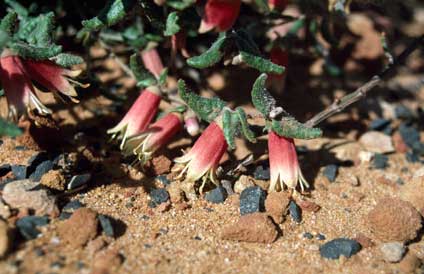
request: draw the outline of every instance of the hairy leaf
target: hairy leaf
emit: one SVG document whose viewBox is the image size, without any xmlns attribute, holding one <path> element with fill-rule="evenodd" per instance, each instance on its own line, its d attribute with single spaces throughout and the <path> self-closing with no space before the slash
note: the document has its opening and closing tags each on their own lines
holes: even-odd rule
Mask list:
<svg viewBox="0 0 424 274">
<path fill-rule="evenodd" d="M 57 45 L 53 45 L 46 47 L 40 47 L 29 45 L 25 43 L 19 42 L 11 42 L 13 43 L 9 43 L 9 47 L 13 50 L 20 56 L 25 58 L 29 58 L 37 60 L 42 60 L 47 59 L 53 57 L 57 55 L 62 52 L 62 47 Z"/>
<path fill-rule="evenodd" d="M 136 54 L 133 54 L 130 58 L 130 67 L 137 81 L 137 86 L 145 87 L 149 86 L 154 85 L 158 82 L 157 81 L 154 75 L 149 72 L 143 65 L 140 56 Z"/>
<path fill-rule="evenodd" d="M 0 137 L 2 136 L 6 136 L 15 137 L 21 134 L 22 133 L 21 129 L 17 127 L 17 126 L 6 121 L 0 118 Z"/>
<path fill-rule="evenodd" d="M 201 54 L 201 55 L 189 58 L 187 61 L 188 64 L 193 67 L 202 69 L 203 68 L 209 67 L 217 63 L 221 60 L 224 55 L 224 53 L 222 50 L 225 44 L 227 37 L 225 33 L 222 33 L 218 38 L 211 46 L 208 50 Z"/>
<path fill-rule="evenodd" d="M 175 9 L 180 10 L 180 11 L 185 9 L 193 5 L 196 1 L 194 0 L 168 0 L 167 2 L 166 0 L 166 5 L 167 5 Z"/>
<path fill-rule="evenodd" d="M 84 60 L 79 56 L 74 55 L 65 53 L 61 53 L 56 56 L 50 59 L 53 61 L 57 64 L 63 67 L 69 67 L 75 65 L 80 64 L 84 62 Z"/>
<path fill-rule="evenodd" d="M 276 107 L 276 102 L 275 100 L 267 90 L 265 86 L 267 75 L 263 72 L 256 80 L 252 88 L 251 94 L 252 100 L 252 102 L 256 109 L 266 118 L 270 117 L 269 116 L 270 111 Z"/>
<path fill-rule="evenodd" d="M 222 118 L 223 130 L 224 136 L 228 145 L 231 149 L 235 149 L 235 135 L 236 137 L 239 121 L 238 122 L 237 119 L 229 109 L 225 109 L 223 112 Z"/>
<path fill-rule="evenodd" d="M 162 86 L 166 84 L 166 82 L 168 74 L 168 68 L 165 68 L 160 74 L 158 79 L 159 85 L 163 85 Z"/>
<path fill-rule="evenodd" d="M 166 23 L 166 28 L 164 34 L 166 36 L 171 36 L 179 32 L 180 31 L 180 27 L 178 24 L 179 17 L 176 11 L 169 13 Z"/>
<path fill-rule="evenodd" d="M 17 1 L 13 0 L 4 0 L 4 2 L 10 6 L 20 17 L 24 18 L 28 17 L 29 11 L 28 13 L 28 9 L 27 9 Z"/>
<path fill-rule="evenodd" d="M 303 139 L 313 139 L 322 136 L 322 130 L 318 128 L 310 128 L 299 122 L 292 117 L 284 117 L 281 121 L 275 120 L 272 121 L 272 130 L 279 135 L 290 138 Z"/>
<path fill-rule="evenodd" d="M 197 114 L 200 119 L 210 122 L 214 120 L 221 112 L 224 107 L 225 107 L 226 103 L 217 97 L 213 98 L 205 98 L 198 95 L 192 92 L 187 89 L 184 81 L 180 79 L 178 82 L 178 86 L 179 94 L 182 100 Z"/>
<path fill-rule="evenodd" d="M 17 18 L 17 13 L 13 12 L 9 12 L 6 16 L 4 16 L 0 23 L 0 30 L 1 30 L 9 36 L 12 36 L 14 32 L 16 22 Z"/>
<path fill-rule="evenodd" d="M 243 62 L 244 62 L 251 67 L 255 68 L 261 72 L 278 74 L 282 74 L 285 70 L 283 66 L 280 66 L 274 63 L 269 60 L 265 59 L 260 56 L 251 54 L 245 51 L 240 51 L 241 58 Z"/>
<path fill-rule="evenodd" d="M 134 0 L 109 0 L 106 4 L 106 6 L 101 10 L 97 16 L 91 19 L 82 21 L 82 24 L 86 30 L 91 31 L 102 29 L 100 28 L 111 26 L 117 23 L 123 19 L 128 11 L 131 9 L 134 3 Z"/>
<path fill-rule="evenodd" d="M 235 109 L 236 113 L 236 114 L 241 125 L 241 130 L 243 134 L 246 138 L 249 141 L 253 143 L 257 142 L 256 141 L 254 132 L 251 130 L 247 121 L 247 117 L 243 109 L 244 108 L 239 107 Z"/>
</svg>

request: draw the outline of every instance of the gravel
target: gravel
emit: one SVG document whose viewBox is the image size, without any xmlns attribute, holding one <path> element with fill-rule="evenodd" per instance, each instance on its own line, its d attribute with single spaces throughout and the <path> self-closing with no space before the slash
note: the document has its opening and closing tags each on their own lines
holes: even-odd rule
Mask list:
<svg viewBox="0 0 424 274">
<path fill-rule="evenodd" d="M 210 202 L 213 203 L 220 204 L 218 203 L 223 203 L 226 199 L 228 195 L 224 187 L 220 186 L 219 186 L 214 189 L 210 191 L 205 194 L 205 199 Z"/>
<path fill-rule="evenodd" d="M 98 215 L 98 218 L 103 231 L 104 232 L 106 236 L 110 237 L 114 237 L 115 236 L 115 232 L 112 223 L 112 221 L 108 216 L 104 215 Z"/>
<path fill-rule="evenodd" d="M 301 210 L 299 206 L 293 201 L 290 201 L 289 208 L 290 215 L 293 221 L 297 223 L 300 223 L 302 219 Z"/>
<path fill-rule="evenodd" d="M 265 209 L 265 205 L 264 207 L 266 197 L 266 193 L 263 189 L 258 186 L 253 186 L 245 189 L 241 192 L 240 197 L 240 214 L 243 215 L 256 212 L 263 212 Z"/>
<path fill-rule="evenodd" d="M 325 167 L 323 171 L 323 175 L 331 182 L 334 182 L 337 176 L 338 170 L 338 166 L 334 164 L 330 164 Z"/>
<path fill-rule="evenodd" d="M 329 259 L 339 259 L 340 256 L 344 256 L 348 258 L 349 258 L 354 255 L 361 250 L 361 245 L 356 241 L 351 239 L 343 238 L 338 238 L 330 241 L 324 244 L 319 248 L 320 254 L 323 257 Z"/>
<path fill-rule="evenodd" d="M 41 233 L 38 229 L 38 227 L 44 226 L 48 224 L 50 219 L 46 216 L 27 216 L 18 220 L 16 223 L 18 230 L 23 237 L 27 240 L 31 240 L 37 238 L 37 236 Z"/>
<path fill-rule="evenodd" d="M 404 245 L 400 242 L 390 242 L 388 243 L 383 243 L 380 247 L 380 251 L 382 252 L 384 260 L 387 262 L 394 263 L 400 262 L 404 255 L 406 250 Z"/>
<path fill-rule="evenodd" d="M 170 197 L 169 194 L 166 189 L 162 188 L 158 188 L 160 189 L 155 189 L 150 192 L 150 196 L 151 200 L 149 204 L 150 207 L 155 207 L 163 203 L 168 201 Z"/>
</svg>

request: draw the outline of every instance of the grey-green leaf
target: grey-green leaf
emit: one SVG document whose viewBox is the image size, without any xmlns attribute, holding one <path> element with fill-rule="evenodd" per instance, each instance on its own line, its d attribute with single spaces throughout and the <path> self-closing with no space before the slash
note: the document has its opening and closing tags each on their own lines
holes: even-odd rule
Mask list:
<svg viewBox="0 0 424 274">
<path fill-rule="evenodd" d="M 17 126 L 4 120 L 0 118 L 0 137 L 3 136 L 7 136 L 14 137 L 18 136 L 23 133 L 22 132 L 21 129 L 17 127 Z"/>
<path fill-rule="evenodd" d="M 82 21 L 82 24 L 86 30 L 91 31 L 102 29 L 100 28 L 111 26 L 117 23 L 123 19 L 128 11 L 131 9 L 135 1 L 133 0 L 109 0 L 106 4 L 106 6 L 101 10 L 97 16 L 91 19 Z"/>
<path fill-rule="evenodd" d="M 278 74 L 282 74 L 284 72 L 285 68 L 274 63 L 260 56 L 251 54 L 245 51 L 240 51 L 241 58 L 243 62 L 252 67 L 260 71 L 261 72 Z"/>
<path fill-rule="evenodd" d="M 252 88 L 251 95 L 252 98 L 252 102 L 256 109 L 266 118 L 268 118 L 271 110 L 276 107 L 276 102 L 275 100 L 267 90 L 265 86 L 266 81 L 267 79 L 267 75 L 263 72 L 256 80 Z"/>
<path fill-rule="evenodd" d="M 224 34 L 221 34 L 218 38 L 207 51 L 198 56 L 192 57 L 187 60 L 187 62 L 190 66 L 201 69 L 209 67 L 217 63 L 223 58 L 224 54 L 222 50 L 225 44 L 227 37 L 224 32 Z"/>
<path fill-rule="evenodd" d="M 137 54 L 133 54 L 130 58 L 130 67 L 137 81 L 137 86 L 144 87 L 150 86 L 155 84 L 158 82 L 157 81 L 154 75 L 150 73 L 147 69 L 145 69 L 141 61 L 141 57 Z"/>
<path fill-rule="evenodd" d="M 4 16 L 0 23 L 0 30 L 1 30 L 9 36 L 12 36 L 14 32 L 16 22 L 17 18 L 17 13 L 13 12 L 9 12 L 6 16 Z"/>
<path fill-rule="evenodd" d="M 61 53 L 51 59 L 53 61 L 57 64 L 63 67 L 70 67 L 74 65 L 80 64 L 84 62 L 84 60 L 79 56 L 74 55 L 65 53 Z"/>
<path fill-rule="evenodd" d="M 205 98 L 198 95 L 188 90 L 186 86 L 184 81 L 180 79 L 178 82 L 178 88 L 179 94 L 182 100 L 197 114 L 200 119 L 210 122 L 214 120 L 221 112 L 224 107 L 225 107 L 226 103 L 217 97 L 213 98 Z"/>
<path fill-rule="evenodd" d="M 254 132 L 251 130 L 247 121 L 247 117 L 245 112 L 244 112 L 243 108 L 239 107 L 235 110 L 238 117 L 238 119 L 241 125 L 241 130 L 243 134 L 249 142 L 256 143 L 256 140 Z"/>
<path fill-rule="evenodd" d="M 172 12 L 168 15 L 166 23 L 166 28 L 164 32 L 164 35 L 167 36 L 171 36 L 179 32 L 180 31 L 180 27 L 178 24 L 179 17 L 177 13 L 176 11 Z"/>
<path fill-rule="evenodd" d="M 229 109 L 225 109 L 223 112 L 222 119 L 223 130 L 224 136 L 228 145 L 231 149 L 235 149 L 235 136 L 237 132 L 237 127 L 238 129 L 237 122 L 239 122 L 235 120 L 232 113 Z"/>
<path fill-rule="evenodd" d="M 322 136 L 322 130 L 318 128 L 311 128 L 299 122 L 292 117 L 284 117 L 281 121 L 275 120 L 272 121 L 272 130 L 279 135 L 290 138 L 303 139 L 312 139 L 317 138 Z"/>
<path fill-rule="evenodd" d="M 29 58 L 37 60 L 42 60 L 47 59 L 53 57 L 57 55 L 62 52 L 62 47 L 57 45 L 52 45 L 48 47 L 39 47 L 20 42 L 12 42 L 14 43 L 9 43 L 9 47 L 13 50 L 20 56 L 24 58 Z"/>
</svg>

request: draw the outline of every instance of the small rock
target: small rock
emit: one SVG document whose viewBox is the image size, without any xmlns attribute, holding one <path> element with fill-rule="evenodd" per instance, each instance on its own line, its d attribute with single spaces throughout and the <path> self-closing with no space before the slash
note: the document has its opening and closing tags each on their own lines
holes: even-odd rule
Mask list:
<svg viewBox="0 0 424 274">
<path fill-rule="evenodd" d="M 255 169 L 254 174 L 254 178 L 258 180 L 269 180 L 270 178 L 270 168 L 265 168 L 262 166 L 257 166 Z"/>
<path fill-rule="evenodd" d="M 404 123 L 402 123 L 399 127 L 399 132 L 402 138 L 406 145 L 412 148 L 413 147 L 415 143 L 419 143 L 420 141 L 420 134 L 418 130 L 418 129 L 413 126 L 410 126 Z"/>
<path fill-rule="evenodd" d="M 60 191 L 64 191 L 65 189 L 65 179 L 63 175 L 60 170 L 50 170 L 40 178 L 40 184 L 52 189 Z"/>
<path fill-rule="evenodd" d="M 392 141 L 396 152 L 401 153 L 405 153 L 408 151 L 408 147 L 405 142 L 404 142 L 402 137 L 400 133 L 399 132 L 395 132 L 392 136 Z"/>
<path fill-rule="evenodd" d="M 395 114 L 396 118 L 401 119 L 408 120 L 413 119 L 415 115 L 414 114 L 410 109 L 403 105 L 397 105 L 395 108 Z"/>
<path fill-rule="evenodd" d="M 27 178 L 29 176 L 28 167 L 23 165 L 14 165 L 11 167 L 12 171 L 12 172 L 17 180 L 23 180 Z"/>
<path fill-rule="evenodd" d="M 397 198 L 382 198 L 377 204 L 369 213 L 366 220 L 370 229 L 374 236 L 383 241 L 387 242 L 396 241 L 400 241 L 402 242 L 414 239 L 422 226 L 421 221 L 421 217 L 418 211 L 408 202 L 403 201 Z"/>
<path fill-rule="evenodd" d="M 88 208 L 79 208 L 72 215 L 69 219 L 59 224 L 58 229 L 58 233 L 60 238 L 66 243 L 70 245 L 75 248 L 78 248 L 83 246 L 89 241 L 95 238 L 97 234 L 98 221 L 97 217 L 97 213 L 92 210 Z"/>
<path fill-rule="evenodd" d="M 278 224 L 283 222 L 284 221 L 284 217 L 287 213 L 288 206 L 290 202 L 290 196 L 285 192 L 280 191 L 282 192 L 272 192 L 268 194 L 266 199 L 265 202 L 265 208 L 267 213 L 273 218 L 274 222 Z"/>
<path fill-rule="evenodd" d="M 69 202 L 62 208 L 62 212 L 72 213 L 76 210 L 85 206 L 78 200 L 74 200 Z"/>
<path fill-rule="evenodd" d="M 249 177 L 245 175 L 241 175 L 239 179 L 235 182 L 234 186 L 234 190 L 235 192 L 240 194 L 243 190 L 249 187 L 253 187 L 255 185 L 252 178 Z"/>
<path fill-rule="evenodd" d="M 316 239 L 319 240 L 325 240 L 326 239 L 325 235 L 324 235 L 320 233 L 316 235 Z"/>
<path fill-rule="evenodd" d="M 244 189 L 240 195 L 240 214 L 243 215 L 256 212 L 263 212 L 265 208 L 264 205 L 266 196 L 266 192 L 261 188 L 258 186 L 253 186 L 245 189 Z"/>
<path fill-rule="evenodd" d="M 4 187 L 3 194 L 3 200 L 13 208 L 29 208 L 35 210 L 36 215 L 49 215 L 54 217 L 59 215 L 59 210 L 56 204 L 56 200 L 54 196 L 51 196 L 49 192 L 45 189 L 40 189 L 38 183 L 27 180 L 21 180 L 19 181 L 14 181 L 9 183 Z"/>
<path fill-rule="evenodd" d="M 382 154 L 375 154 L 374 156 L 373 163 L 372 163 L 374 168 L 377 169 L 385 169 L 388 165 L 388 157 L 386 155 Z"/>
<path fill-rule="evenodd" d="M 232 187 L 232 185 L 231 181 L 227 180 L 221 180 L 221 184 L 222 186 L 226 191 L 228 195 L 233 195 L 235 193 Z"/>
<path fill-rule="evenodd" d="M 10 164 L 4 164 L 0 166 L 0 177 L 4 176 L 12 170 L 12 168 Z"/>
<path fill-rule="evenodd" d="M 353 239 L 360 243 L 360 245 L 364 248 L 368 248 L 374 246 L 374 242 L 369 238 L 363 234 L 361 233 L 360 233 Z"/>
<path fill-rule="evenodd" d="M 119 273 L 119 268 L 122 263 L 122 258 L 117 249 L 110 249 L 108 250 L 102 251 L 97 253 L 92 261 L 91 274 L 102 274 L 115 273 Z"/>
<path fill-rule="evenodd" d="M 371 122 L 369 127 L 371 130 L 375 130 L 380 131 L 385 129 L 391 122 L 390 120 L 382 118 L 377 118 Z"/>
<path fill-rule="evenodd" d="M 410 252 L 402 259 L 402 260 L 399 264 L 400 273 L 420 273 L 416 270 L 418 270 L 422 264 L 421 260 L 415 255 Z"/>
<path fill-rule="evenodd" d="M 302 210 L 307 211 L 313 212 L 317 212 L 322 208 L 319 205 L 314 202 L 307 200 L 300 200 L 299 199 L 298 204 Z"/>
<path fill-rule="evenodd" d="M 48 224 L 50 219 L 46 216 L 41 217 L 39 216 L 27 216 L 20 219 L 16 222 L 16 226 L 18 229 L 21 235 L 27 240 L 31 240 L 37 238 L 37 236 L 41 233 L 38 229 L 38 227 L 44 226 Z"/>
<path fill-rule="evenodd" d="M 104 215 L 100 215 L 102 214 L 98 215 L 98 218 L 100 222 L 102 229 L 106 236 L 110 237 L 114 237 L 115 235 L 114 229 L 110 218 Z"/>
<path fill-rule="evenodd" d="M 151 207 L 155 207 L 159 205 L 168 201 L 170 197 L 169 194 L 166 189 L 162 188 L 158 188 L 160 189 L 153 189 L 150 193 L 151 203 Z"/>
<path fill-rule="evenodd" d="M 1 219 L 0 220 L 0 258 L 3 258 L 7 253 L 13 242 L 13 236 L 12 231 L 13 230 L 9 229 L 7 222 Z"/>
<path fill-rule="evenodd" d="M 303 237 L 310 240 L 313 239 L 313 235 L 309 232 L 305 232 L 304 234 L 303 232 Z"/>
<path fill-rule="evenodd" d="M 48 171 L 52 170 L 54 165 L 52 161 L 48 160 L 45 161 L 38 165 L 34 172 L 30 175 L 29 179 L 30 179 L 33 181 L 40 181 L 42 176 L 48 172 Z"/>
<path fill-rule="evenodd" d="M 38 165 L 47 160 L 48 160 L 48 156 L 47 152 L 43 151 L 41 151 L 32 156 L 28 161 L 28 166 L 29 172 L 30 174 L 34 172 L 36 169 Z"/>
<path fill-rule="evenodd" d="M 394 151 L 394 148 L 392 142 L 391 137 L 383 133 L 376 131 L 368 131 L 360 137 L 359 141 L 365 148 L 368 151 L 376 153 L 389 153 Z"/>
<path fill-rule="evenodd" d="M 78 188 L 88 183 L 88 182 L 91 178 L 91 174 L 90 174 L 86 173 L 88 174 L 77 175 L 73 176 L 67 186 L 67 189 L 70 190 Z"/>
<path fill-rule="evenodd" d="M 154 157 L 151 161 L 152 166 L 154 174 L 156 175 L 160 175 L 165 173 L 169 173 L 171 168 L 172 163 L 173 162 L 166 157 L 167 156 L 161 155 L 157 157 Z"/>
<path fill-rule="evenodd" d="M 326 166 L 323 171 L 323 175 L 331 182 L 334 182 L 336 178 L 338 171 L 338 166 L 334 164 L 331 164 Z"/>
<path fill-rule="evenodd" d="M 270 217 L 263 213 L 254 213 L 241 216 L 239 220 L 234 224 L 227 225 L 223 230 L 221 236 L 222 239 L 248 242 L 263 243 L 271 243 L 275 241 L 278 237 L 278 233 L 277 229 L 275 225 L 272 221 Z"/>
<path fill-rule="evenodd" d="M 159 182 L 163 184 L 163 186 L 168 186 L 172 183 L 171 182 L 167 177 L 166 175 L 160 175 L 155 178 L 158 182 Z"/>
<path fill-rule="evenodd" d="M 290 201 L 289 208 L 289 210 L 292 220 L 296 222 L 296 223 L 300 223 L 302 219 L 301 210 L 299 206 L 293 201 Z"/>
<path fill-rule="evenodd" d="M 387 262 L 393 263 L 397 263 L 398 262 L 402 259 L 405 252 L 405 246 L 400 242 L 391 242 L 387 243 L 383 243 L 380 247 L 380 251 L 382 252 L 384 260 Z"/>
<path fill-rule="evenodd" d="M 361 163 L 367 163 L 371 162 L 371 161 L 374 157 L 375 153 L 367 151 L 361 151 L 358 153 L 358 157 Z"/>
<path fill-rule="evenodd" d="M 354 255 L 361 250 L 361 248 L 360 244 L 356 241 L 351 239 L 341 238 L 337 238 L 326 243 L 319 248 L 320 254 L 323 257 L 329 259 L 339 259 L 340 256 L 344 256 L 348 258 L 349 258 Z"/>
<path fill-rule="evenodd" d="M 218 204 L 219 203 L 223 203 L 227 197 L 228 196 L 226 190 L 221 186 L 217 186 L 216 188 L 210 191 L 205 194 L 205 199 L 210 202 Z"/>
<path fill-rule="evenodd" d="M 184 193 L 179 184 L 173 181 L 167 189 L 170 197 L 171 202 L 175 204 L 183 202 L 185 200 Z"/>
</svg>

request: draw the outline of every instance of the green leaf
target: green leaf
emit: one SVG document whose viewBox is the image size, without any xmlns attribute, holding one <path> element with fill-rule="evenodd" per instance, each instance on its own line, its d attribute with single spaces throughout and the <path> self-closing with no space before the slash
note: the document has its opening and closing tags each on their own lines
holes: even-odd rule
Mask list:
<svg viewBox="0 0 424 274">
<path fill-rule="evenodd" d="M 168 68 L 165 68 L 160 74 L 158 79 L 159 85 L 164 86 L 166 83 L 167 78 L 168 74 Z"/>
<path fill-rule="evenodd" d="M 254 55 L 260 55 L 260 50 L 254 41 L 249 33 L 243 29 L 241 29 L 236 32 L 236 44 L 240 52 L 241 51 L 245 51 L 250 53 Z"/>
<path fill-rule="evenodd" d="M 224 55 L 224 51 L 221 51 L 225 44 L 227 39 L 226 33 L 222 33 L 209 49 L 200 55 L 187 59 L 187 63 L 191 66 L 200 69 L 209 67 L 217 63 L 222 59 Z"/>
<path fill-rule="evenodd" d="M 262 12 L 269 13 L 270 11 L 270 9 L 268 5 L 268 1 L 264 0 L 255 0 L 256 5 L 257 5 Z"/>
<path fill-rule="evenodd" d="M 46 14 L 41 14 L 38 18 L 38 22 L 36 27 L 33 32 L 32 32 L 30 37 L 34 40 L 36 41 L 36 45 L 39 46 L 47 46 L 51 44 L 52 42 L 52 35 L 54 28 L 54 14 L 55 13 L 51 12 Z"/>
<path fill-rule="evenodd" d="M 145 87 L 149 86 L 154 85 L 158 82 L 157 81 L 154 75 L 150 73 L 147 69 L 145 69 L 142 63 L 141 58 L 138 54 L 133 54 L 130 58 L 130 67 L 137 81 L 137 86 Z"/>
<path fill-rule="evenodd" d="M 37 60 L 42 60 L 47 59 L 53 57 L 57 55 L 62 52 L 62 47 L 57 45 L 53 45 L 48 47 L 42 47 L 32 46 L 25 43 L 19 42 L 11 42 L 13 43 L 9 43 L 9 47 L 14 51 L 20 56 L 24 58 L 29 58 Z"/>
<path fill-rule="evenodd" d="M 108 27 L 113 25 L 124 19 L 125 15 L 130 11 L 135 1 L 133 0 L 109 0 L 106 4 L 106 6 L 101 10 L 97 16 L 91 19 L 82 21 L 82 24 L 86 30 L 91 31 L 99 30 L 104 27 Z"/>
<path fill-rule="evenodd" d="M 10 36 L 5 32 L 1 30 L 0 31 L 0 53 L 2 50 L 10 40 Z"/>
<path fill-rule="evenodd" d="M 237 133 L 238 129 L 238 125 L 239 123 L 236 116 L 234 116 L 231 110 L 227 109 L 226 108 L 223 112 L 222 119 L 223 130 L 224 136 L 228 145 L 231 149 L 235 149 L 235 137 Z"/>
<path fill-rule="evenodd" d="M 259 56 L 255 55 L 249 53 L 244 51 L 240 51 L 241 58 L 243 62 L 244 62 L 251 67 L 255 68 L 261 72 L 278 74 L 282 74 L 284 72 L 285 68 L 274 63 L 269 60 L 263 58 Z"/>
<path fill-rule="evenodd" d="M 79 56 L 74 55 L 65 53 L 62 53 L 50 59 L 53 61 L 57 64 L 63 67 L 70 67 L 74 65 L 80 64 L 84 62 L 84 60 Z"/>
<path fill-rule="evenodd" d="M 0 30 L 1 30 L 9 36 L 12 36 L 14 32 L 15 27 L 17 18 L 17 13 L 13 12 L 9 12 L 6 16 L 4 16 L 0 23 Z"/>
<path fill-rule="evenodd" d="M 241 125 L 241 130 L 243 134 L 249 142 L 256 143 L 256 140 L 254 132 L 251 130 L 247 121 L 247 117 L 243 109 L 244 108 L 239 107 L 235 109 L 236 113 L 236 114 Z"/>
<path fill-rule="evenodd" d="M 171 36 L 179 32 L 180 31 L 180 27 L 178 24 L 179 17 L 176 11 L 169 13 L 166 23 L 166 28 L 164 32 L 164 35 L 167 36 Z"/>
<path fill-rule="evenodd" d="M 322 130 L 318 128 L 311 128 L 299 122 L 292 117 L 284 117 L 281 121 L 275 120 L 272 121 L 272 130 L 279 135 L 290 138 L 303 139 L 312 139 L 317 138 L 322 136 Z"/>
<path fill-rule="evenodd" d="M 264 73 L 258 77 L 253 85 L 251 93 L 252 101 L 253 104 L 256 109 L 266 118 L 270 117 L 269 116 L 270 111 L 276 107 L 276 102 L 275 100 L 267 90 L 265 86 L 266 81 L 268 76 Z"/>
<path fill-rule="evenodd" d="M 198 95 L 192 92 L 187 89 L 184 81 L 180 79 L 178 82 L 178 86 L 179 94 L 182 100 L 197 114 L 200 119 L 210 122 L 214 120 L 221 112 L 224 107 L 225 107 L 226 103 L 217 97 L 213 98 L 205 98 Z"/>
<path fill-rule="evenodd" d="M 185 9 L 193 5 L 196 1 L 194 0 L 167 0 L 165 4 L 175 9 L 180 11 Z"/>
<path fill-rule="evenodd" d="M 20 17 L 24 18 L 28 17 L 29 11 L 28 13 L 28 9 L 27 9 L 19 3 L 17 1 L 13 0 L 5 0 L 4 2 L 10 6 Z"/>
<path fill-rule="evenodd" d="M 3 136 L 7 136 L 14 137 L 18 136 L 23 133 L 22 132 L 21 129 L 17 127 L 17 126 L 6 121 L 0 118 L 0 137 Z"/>
</svg>

